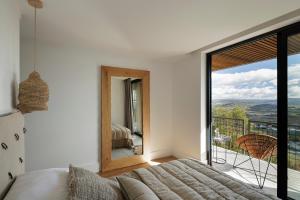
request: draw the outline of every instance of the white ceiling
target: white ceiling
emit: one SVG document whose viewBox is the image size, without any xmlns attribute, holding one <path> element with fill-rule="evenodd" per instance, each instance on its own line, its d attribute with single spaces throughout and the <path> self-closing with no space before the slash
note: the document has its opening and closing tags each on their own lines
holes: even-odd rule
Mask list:
<svg viewBox="0 0 300 200">
<path fill-rule="evenodd" d="M 109 52 L 120 53 L 154 59 L 158 59 L 176 56 L 185 54 L 269 20 L 300 8 L 300 0 L 44 0 L 44 8 L 38 11 L 38 34 L 39 40 L 46 42 L 57 44 L 77 46 L 83 46 L 91 48 L 97 48 Z M 33 35 L 33 9 L 27 5 L 26 0 L 19 0 L 21 5 L 22 18 L 21 23 L 21 39 L 31 39 Z"/>
</svg>

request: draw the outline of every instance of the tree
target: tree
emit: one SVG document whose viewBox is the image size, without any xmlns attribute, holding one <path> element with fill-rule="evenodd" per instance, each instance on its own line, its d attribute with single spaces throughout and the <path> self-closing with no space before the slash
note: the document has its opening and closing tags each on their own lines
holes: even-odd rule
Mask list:
<svg viewBox="0 0 300 200">
<path fill-rule="evenodd" d="M 213 116 L 215 117 L 228 118 L 238 119 L 242 119 L 246 121 L 248 121 L 247 112 L 246 108 L 241 106 L 228 107 L 219 106 L 215 106 L 212 111 Z"/>
<path fill-rule="evenodd" d="M 246 107 L 236 105 L 232 107 L 218 106 L 213 107 L 212 113 L 213 117 L 215 117 L 212 127 L 212 133 L 215 134 L 217 133 L 216 130 L 220 133 L 224 135 L 228 135 L 232 137 L 231 145 L 233 146 L 229 147 L 229 149 L 233 150 L 237 150 L 238 148 L 235 144 L 236 139 L 240 136 L 244 134 L 245 134 L 245 127 L 247 127 L 248 122 L 247 111 Z M 241 120 L 245 121 L 243 122 L 245 123 L 241 123 Z"/>
<path fill-rule="evenodd" d="M 227 108 L 220 106 L 216 106 L 215 108 L 214 106 L 212 113 L 214 117 L 229 118 L 230 118 L 230 110 Z"/>
<path fill-rule="evenodd" d="M 232 108 L 231 115 L 232 115 L 231 117 L 235 119 L 245 119 L 243 120 L 248 121 L 247 112 L 246 108 L 241 106 L 236 106 Z"/>
</svg>

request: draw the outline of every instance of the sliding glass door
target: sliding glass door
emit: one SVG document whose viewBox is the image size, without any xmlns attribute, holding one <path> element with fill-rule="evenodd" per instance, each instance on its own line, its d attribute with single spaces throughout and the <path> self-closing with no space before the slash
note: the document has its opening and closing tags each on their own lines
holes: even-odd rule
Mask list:
<svg viewBox="0 0 300 200">
<path fill-rule="evenodd" d="M 224 169 L 224 172 L 236 179 L 236 174 L 247 174 L 241 178 L 253 176 L 256 178 L 258 187 L 283 199 L 300 199 L 300 22 L 247 40 L 207 54 L 207 154 L 208 164 Z M 253 147 L 257 145 L 257 150 L 265 150 L 264 156 L 248 158 L 250 152 L 246 149 L 241 149 L 239 145 L 239 138 L 246 135 L 246 139 L 255 134 L 255 142 L 259 136 L 264 139 L 264 149 L 261 142 L 256 142 Z M 246 161 L 250 161 L 252 168 L 247 168 Z M 266 171 L 260 171 L 265 163 Z M 242 173 L 238 170 L 247 170 Z M 255 159 L 260 161 L 255 164 Z"/>
<path fill-rule="evenodd" d="M 294 199 L 300 199 L 300 32 L 295 34 L 289 35 L 287 37 L 287 49 L 288 61 L 287 59 L 288 67 L 288 104 L 288 149 L 287 153 L 288 163 L 288 196 Z"/>
<path fill-rule="evenodd" d="M 220 52 L 216 52 L 212 55 L 211 90 L 211 103 L 212 113 L 211 133 L 212 165 L 219 170 L 227 174 L 248 184 L 256 185 L 260 188 L 266 188 L 275 195 L 277 190 L 277 171 L 276 167 L 277 163 L 276 145 L 277 137 L 277 34 L 271 34 L 271 35 L 253 40 L 240 45 L 231 47 Z M 245 145 L 240 143 L 240 141 L 245 141 Z"/>
</svg>

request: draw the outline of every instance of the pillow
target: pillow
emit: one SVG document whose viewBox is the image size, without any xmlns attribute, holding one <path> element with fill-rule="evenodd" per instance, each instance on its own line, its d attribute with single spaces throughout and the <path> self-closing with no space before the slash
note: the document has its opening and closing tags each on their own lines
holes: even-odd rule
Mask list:
<svg viewBox="0 0 300 200">
<path fill-rule="evenodd" d="M 69 199 L 72 200 L 122 200 L 123 198 L 122 194 L 119 188 L 117 183 L 112 180 L 100 177 L 100 176 L 94 173 L 84 169 L 71 166 L 69 168 L 68 186 L 69 188 Z"/>
<path fill-rule="evenodd" d="M 155 193 L 142 182 L 133 178 L 122 176 L 118 177 L 117 178 L 117 179 L 120 185 L 122 191 L 124 195 L 127 200 L 159 200 Z"/>
<path fill-rule="evenodd" d="M 44 170 L 39 170 L 26 173 L 17 177 L 16 180 L 10 189 L 5 199 L 6 200 L 62 200 L 66 200 L 68 196 L 68 191 L 67 182 L 68 174 L 67 169 L 46 169 Z"/>
</svg>

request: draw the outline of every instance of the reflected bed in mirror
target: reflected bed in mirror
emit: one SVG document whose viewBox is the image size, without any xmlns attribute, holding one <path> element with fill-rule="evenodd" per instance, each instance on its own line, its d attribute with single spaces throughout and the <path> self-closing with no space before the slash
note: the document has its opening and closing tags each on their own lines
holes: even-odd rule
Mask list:
<svg viewBox="0 0 300 200">
<path fill-rule="evenodd" d="M 111 127 L 112 135 L 112 160 L 116 159 L 133 156 L 134 155 L 143 155 L 143 138 L 142 115 L 142 80 L 138 78 L 126 77 L 121 77 L 111 76 L 111 119 L 112 123 Z"/>
<path fill-rule="evenodd" d="M 150 89 L 149 87 L 150 75 L 149 71 L 123 68 L 102 66 L 101 69 L 101 125 L 101 171 L 106 172 L 115 169 L 134 165 L 146 162 L 149 157 L 149 151 L 148 147 L 149 142 L 150 112 Z"/>
</svg>

